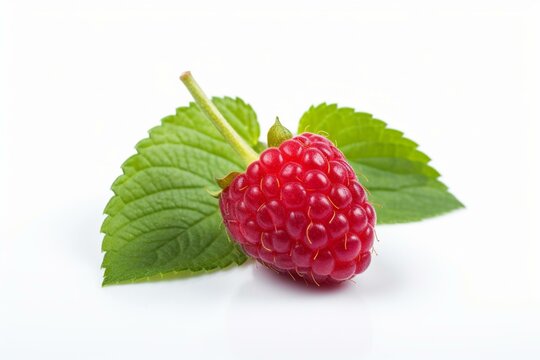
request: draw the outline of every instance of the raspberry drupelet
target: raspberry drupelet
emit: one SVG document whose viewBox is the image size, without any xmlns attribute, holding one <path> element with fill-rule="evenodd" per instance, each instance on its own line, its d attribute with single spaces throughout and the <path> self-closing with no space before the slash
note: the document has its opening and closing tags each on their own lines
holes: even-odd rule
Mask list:
<svg viewBox="0 0 540 360">
<path fill-rule="evenodd" d="M 246 253 L 267 266 L 280 272 L 287 272 L 294 277 L 299 276 L 316 284 L 344 281 L 364 271 L 369 266 L 374 238 L 375 211 L 367 199 L 365 190 L 358 181 L 356 175 L 340 151 L 325 137 L 308 132 L 282 142 L 279 148 L 273 147 L 262 152 L 259 158 L 248 166 L 246 172 L 237 176 L 221 194 L 219 202 L 222 216 L 228 232 L 233 240 L 240 244 Z"/>
</svg>

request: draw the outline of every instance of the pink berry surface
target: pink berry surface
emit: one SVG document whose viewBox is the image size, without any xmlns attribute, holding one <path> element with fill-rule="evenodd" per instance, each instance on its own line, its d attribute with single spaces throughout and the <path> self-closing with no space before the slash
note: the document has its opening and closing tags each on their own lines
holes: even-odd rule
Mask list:
<svg viewBox="0 0 540 360">
<path fill-rule="evenodd" d="M 376 215 L 374 209 L 367 199 L 366 191 L 359 182 L 354 171 L 339 150 L 324 136 L 308 133 L 304 133 L 281 143 L 279 148 L 271 147 L 261 153 L 259 159 L 248 166 L 245 172 L 237 176 L 221 194 L 219 204 L 225 226 L 231 238 L 241 245 L 246 254 L 274 270 L 288 274 L 294 278 L 300 277 L 316 284 L 342 282 L 366 270 L 371 260 L 371 251 L 375 235 L 374 230 Z"/>
</svg>

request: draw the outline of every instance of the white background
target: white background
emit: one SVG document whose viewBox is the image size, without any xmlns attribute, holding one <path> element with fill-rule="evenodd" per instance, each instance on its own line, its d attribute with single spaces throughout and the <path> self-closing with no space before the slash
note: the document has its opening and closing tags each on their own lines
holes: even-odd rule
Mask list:
<svg viewBox="0 0 540 360">
<path fill-rule="evenodd" d="M 540 7 L 532 1 L 390 1 L 364 2 L 274 1 L 257 6 L 254 1 L 35 1 L 2 1 L 0 11 L 0 358 L 5 359 L 230 359 L 406 359 L 538 359 L 540 355 L 540 270 L 539 193 Z M 292 129 L 309 105 L 327 101 L 373 113 L 421 144 L 455 195 L 466 204 L 467 209 L 423 222 L 378 228 L 377 256 L 366 273 L 330 292 L 284 282 L 253 264 L 210 275 L 159 282 L 101 288 L 100 253 L 102 210 L 112 194 L 109 188 L 136 142 L 163 118 L 191 99 L 177 78 L 183 70 L 191 70 L 210 95 L 241 96 L 256 109 L 264 132 L 277 114 Z"/>
</svg>

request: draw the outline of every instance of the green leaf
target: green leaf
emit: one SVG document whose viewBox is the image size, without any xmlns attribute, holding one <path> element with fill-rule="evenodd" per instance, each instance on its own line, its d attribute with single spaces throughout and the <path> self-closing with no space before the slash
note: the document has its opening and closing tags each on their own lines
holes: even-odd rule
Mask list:
<svg viewBox="0 0 540 360">
<path fill-rule="evenodd" d="M 215 179 L 234 171 L 243 171 L 242 161 L 210 122 L 203 115 L 195 104 L 191 103 L 189 107 L 178 108 L 176 114 L 163 119 L 161 125 L 150 130 L 149 137 L 136 144 L 137 154 L 131 157 L 122 165 L 123 173 L 112 185 L 114 195 L 104 211 L 107 215 L 101 230 L 105 235 L 101 249 L 106 252 L 102 265 L 105 269 L 103 285 L 166 276 L 219 269 L 244 262 L 247 258 L 236 245 L 229 240 L 224 229 L 218 207 L 218 200 L 209 195 L 208 190 L 218 190 Z M 253 147 L 258 147 L 259 126 L 253 109 L 240 99 L 213 98 L 214 103 L 239 134 Z"/>
<path fill-rule="evenodd" d="M 355 170 L 360 180 L 370 193 L 369 198 L 376 208 L 379 223 L 401 223 L 415 221 L 438 215 L 463 207 L 462 203 L 453 196 L 439 179 L 440 173 L 429 165 L 430 157 L 417 149 L 418 145 L 413 141 L 404 137 L 402 132 L 387 128 L 386 122 L 373 118 L 371 114 L 358 112 L 350 108 L 339 108 L 336 104 L 328 105 L 324 103 L 316 107 L 312 106 L 302 117 L 299 124 L 299 133 L 306 131 L 324 134 L 339 147 Z"/>
</svg>

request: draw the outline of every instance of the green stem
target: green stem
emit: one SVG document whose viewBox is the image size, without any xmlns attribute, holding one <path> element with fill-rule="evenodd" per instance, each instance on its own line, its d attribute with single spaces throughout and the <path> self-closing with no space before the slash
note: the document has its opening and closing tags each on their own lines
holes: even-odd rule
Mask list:
<svg viewBox="0 0 540 360">
<path fill-rule="evenodd" d="M 227 121 L 212 102 L 205 94 L 193 77 L 191 73 L 188 71 L 179 76 L 181 80 L 187 88 L 202 111 L 220 132 L 231 146 L 240 156 L 246 165 L 248 165 L 258 159 L 258 155 L 234 129 Z"/>
</svg>

